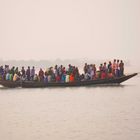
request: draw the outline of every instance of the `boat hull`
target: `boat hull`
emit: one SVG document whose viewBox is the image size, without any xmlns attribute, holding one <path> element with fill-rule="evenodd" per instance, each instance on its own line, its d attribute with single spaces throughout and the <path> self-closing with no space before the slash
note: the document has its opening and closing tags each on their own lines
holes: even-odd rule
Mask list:
<svg viewBox="0 0 140 140">
<path fill-rule="evenodd" d="M 137 75 L 137 73 L 133 73 L 135 74 L 132 74 L 116 78 L 99 79 L 93 80 L 84 81 L 70 82 L 66 83 L 56 82 L 46 83 L 42 82 L 28 81 L 20 81 L 16 82 L 10 81 L 0 81 L 0 85 L 4 86 L 5 87 L 15 88 L 16 87 L 31 88 L 35 88 L 50 87 L 71 87 L 86 86 L 94 85 L 113 84 L 119 84 Z"/>
</svg>

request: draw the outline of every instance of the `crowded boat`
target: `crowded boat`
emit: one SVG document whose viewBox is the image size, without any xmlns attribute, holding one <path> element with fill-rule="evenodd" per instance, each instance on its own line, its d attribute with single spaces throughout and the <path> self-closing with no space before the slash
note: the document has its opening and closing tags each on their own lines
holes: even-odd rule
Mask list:
<svg viewBox="0 0 140 140">
<path fill-rule="evenodd" d="M 80 74 L 79 69 L 77 66 L 72 66 L 74 65 L 69 64 L 67 68 L 65 66 L 61 65 L 60 66 L 56 65 L 54 67 L 50 67 L 45 70 L 44 71 L 41 67 L 39 71 L 36 70 L 34 66 L 32 67 L 28 66 L 26 70 L 24 66 L 19 70 L 19 68 L 14 66 L 10 68 L 10 65 L 0 66 L 0 80 L 13 81 L 21 81 L 19 80 L 26 81 L 35 81 L 49 83 L 53 82 L 64 83 L 82 81 L 86 81 L 91 80 L 112 78 L 116 77 L 120 77 L 124 75 L 124 63 L 122 60 L 118 60 L 114 59 L 112 63 L 110 60 L 107 64 L 106 62 L 100 64 L 98 68 L 95 64 L 87 64 L 86 62 L 83 68 L 83 73 Z"/>
</svg>

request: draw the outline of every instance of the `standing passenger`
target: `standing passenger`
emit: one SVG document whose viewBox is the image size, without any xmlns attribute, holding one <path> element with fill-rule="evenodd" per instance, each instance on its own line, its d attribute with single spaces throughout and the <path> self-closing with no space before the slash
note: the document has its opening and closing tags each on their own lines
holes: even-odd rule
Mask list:
<svg viewBox="0 0 140 140">
<path fill-rule="evenodd" d="M 112 65 L 112 73 L 115 77 L 115 73 L 116 63 L 116 59 L 114 59 L 114 61 Z"/>
<path fill-rule="evenodd" d="M 103 64 L 100 64 L 99 69 L 99 77 L 100 79 L 103 71 Z"/>
<path fill-rule="evenodd" d="M 33 80 L 35 75 L 35 67 L 33 66 L 31 70 L 31 80 Z"/>
<path fill-rule="evenodd" d="M 30 81 L 30 67 L 28 65 L 28 69 L 26 71 L 26 76 L 28 81 Z"/>
<path fill-rule="evenodd" d="M 119 76 L 119 72 L 120 74 L 119 69 L 119 60 L 117 60 L 115 71 L 115 74 L 118 78 Z"/>
<path fill-rule="evenodd" d="M 122 60 L 121 61 L 119 65 L 120 71 L 120 76 L 123 76 L 124 74 L 124 64 Z"/>
<path fill-rule="evenodd" d="M 109 74 L 112 73 L 112 65 L 111 61 L 109 61 L 108 68 L 108 72 Z"/>
<path fill-rule="evenodd" d="M 40 68 L 39 74 L 37 75 L 39 75 L 39 79 L 40 81 L 44 81 L 44 71 Z"/>
<path fill-rule="evenodd" d="M 22 79 L 23 78 L 27 77 L 26 76 L 26 72 L 24 68 L 25 67 L 22 67 L 21 72 Z"/>
</svg>

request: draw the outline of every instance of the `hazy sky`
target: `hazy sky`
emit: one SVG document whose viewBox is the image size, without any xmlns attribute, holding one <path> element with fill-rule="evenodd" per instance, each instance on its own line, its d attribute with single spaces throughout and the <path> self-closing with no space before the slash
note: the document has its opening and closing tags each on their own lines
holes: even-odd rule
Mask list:
<svg viewBox="0 0 140 140">
<path fill-rule="evenodd" d="M 0 59 L 26 59 L 24 60 L 33 59 L 37 60 L 42 59 L 58 59 L 56 58 L 65 59 L 78 59 L 82 58 L 95 59 L 106 59 L 119 58 L 132 60 L 136 59 L 140 60 L 140 0 L 0 0 Z"/>
</svg>

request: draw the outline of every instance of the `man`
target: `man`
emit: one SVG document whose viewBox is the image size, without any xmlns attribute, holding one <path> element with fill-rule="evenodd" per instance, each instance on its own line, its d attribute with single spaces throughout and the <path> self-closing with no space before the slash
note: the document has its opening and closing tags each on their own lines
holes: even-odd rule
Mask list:
<svg viewBox="0 0 140 140">
<path fill-rule="evenodd" d="M 26 76 L 28 81 L 30 81 L 30 67 L 28 65 L 28 69 L 26 71 Z"/>
<path fill-rule="evenodd" d="M 124 64 L 122 60 L 121 61 L 119 65 L 120 71 L 120 76 L 123 76 L 124 74 Z"/>
<path fill-rule="evenodd" d="M 31 70 L 31 75 L 30 73 L 31 77 L 31 80 L 33 80 L 35 75 L 35 67 L 33 66 Z"/>
</svg>

